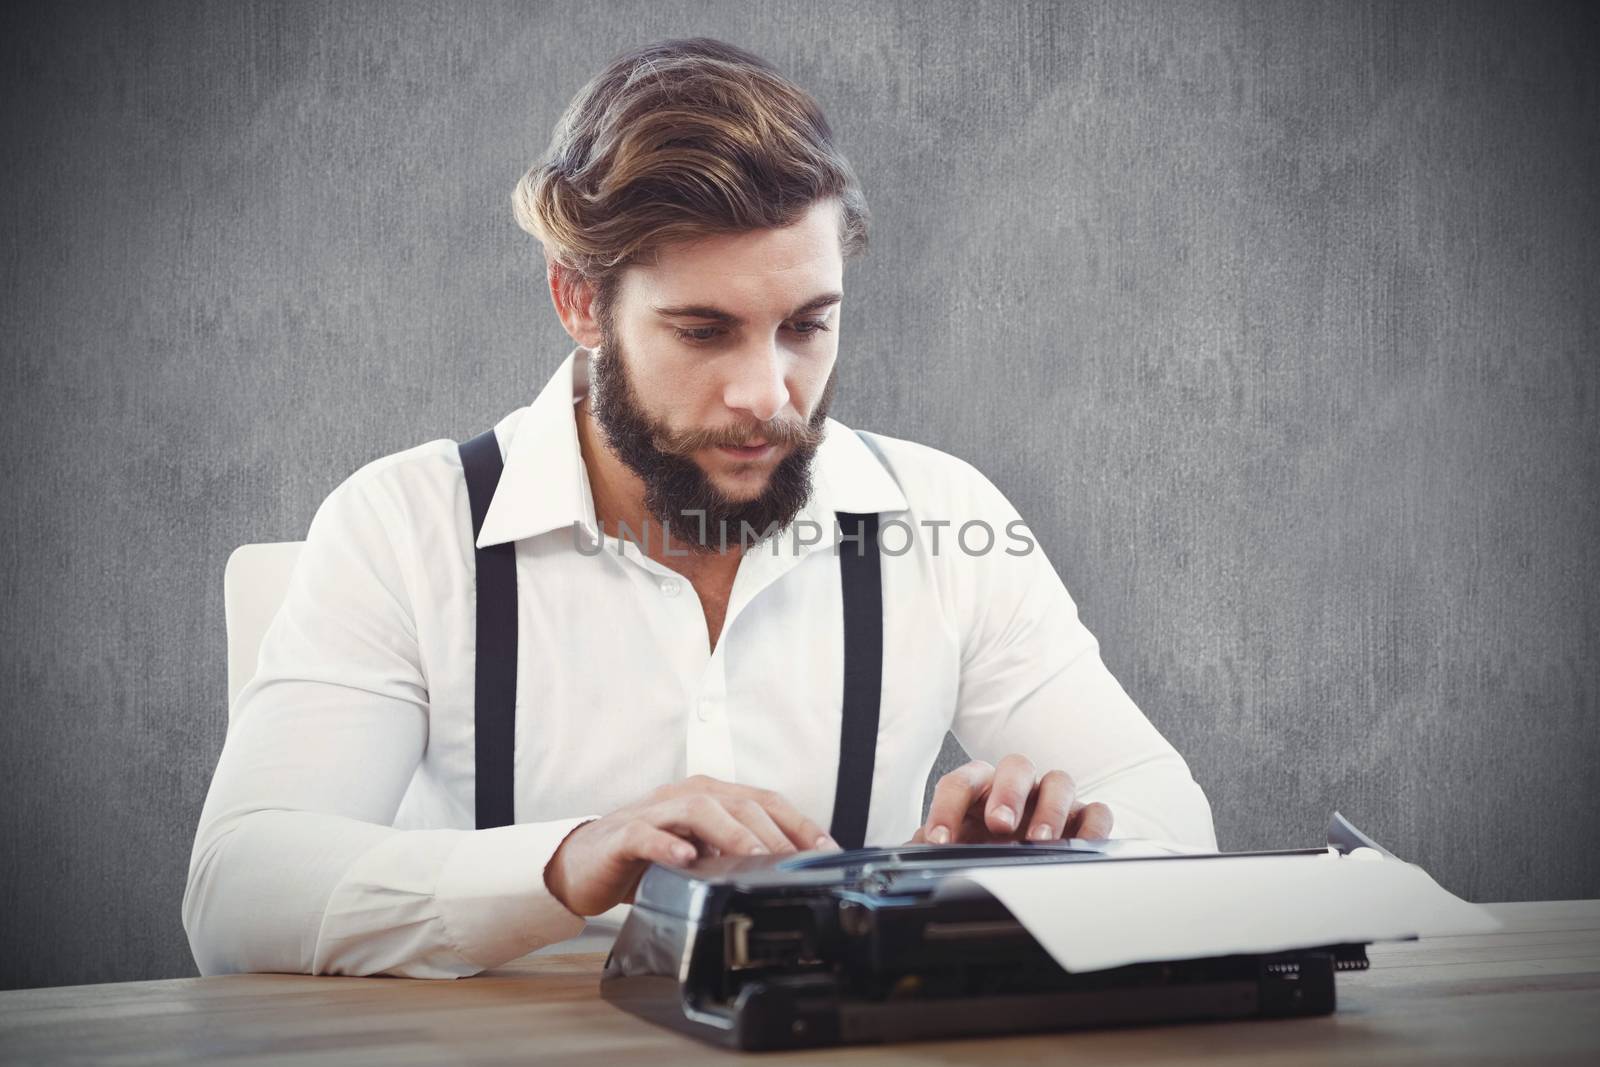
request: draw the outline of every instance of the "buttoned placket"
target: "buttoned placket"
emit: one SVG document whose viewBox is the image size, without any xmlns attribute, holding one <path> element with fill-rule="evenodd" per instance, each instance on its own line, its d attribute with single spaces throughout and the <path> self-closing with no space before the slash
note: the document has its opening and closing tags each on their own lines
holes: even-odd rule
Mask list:
<svg viewBox="0 0 1600 1067">
<path fill-rule="evenodd" d="M 727 638 L 748 604 L 763 590 L 783 576 L 818 546 L 797 547 L 788 535 L 746 552 L 739 562 L 719 640 L 707 656 L 697 680 L 680 679 L 689 698 L 685 719 L 686 775 L 700 774 L 730 782 L 739 781 L 727 705 Z M 640 550 L 637 544 L 623 540 L 619 555 L 647 572 L 662 597 L 680 602 L 686 625 L 705 625 L 704 607 L 690 581 Z"/>
</svg>

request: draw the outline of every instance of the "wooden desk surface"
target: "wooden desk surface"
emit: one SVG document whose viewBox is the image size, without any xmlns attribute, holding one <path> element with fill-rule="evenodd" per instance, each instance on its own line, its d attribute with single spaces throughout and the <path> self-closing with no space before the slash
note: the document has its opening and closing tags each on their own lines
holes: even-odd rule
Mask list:
<svg viewBox="0 0 1600 1067">
<path fill-rule="evenodd" d="M 1488 905 L 1508 926 L 1499 933 L 1372 946 L 1372 970 L 1338 977 L 1339 1009 L 1333 1016 L 1309 1019 L 1196 1024 L 875 1046 L 739 1057 L 643 1022 L 600 1000 L 597 987 L 603 955 L 544 955 L 525 958 L 494 972 L 454 981 L 273 975 L 245 975 L 0 992 L 0 1062 L 159 1064 L 196 1059 L 239 1064 L 302 1063 L 409 1065 L 582 1061 L 593 1065 L 730 1063 L 742 1058 L 770 1063 L 977 1064 L 989 1067 L 1000 1062 L 1167 1063 L 1231 1061 L 1320 1064 L 1530 1062 L 1600 1063 L 1600 900 Z"/>
</svg>

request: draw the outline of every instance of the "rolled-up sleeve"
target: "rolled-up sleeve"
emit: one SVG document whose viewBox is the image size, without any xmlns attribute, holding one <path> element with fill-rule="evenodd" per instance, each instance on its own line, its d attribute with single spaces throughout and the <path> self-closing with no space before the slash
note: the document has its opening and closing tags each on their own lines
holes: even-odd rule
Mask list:
<svg viewBox="0 0 1600 1067">
<path fill-rule="evenodd" d="M 1114 814 L 1113 836 L 1159 839 L 1205 849 L 1217 848 L 1210 805 L 1183 758 L 1141 711 L 1103 662 L 1097 640 L 1080 619 L 1076 604 L 1045 553 L 1004 495 L 976 469 L 967 466 L 967 513 L 988 522 L 997 536 L 992 551 L 976 555 L 953 554 L 945 561 L 963 642 L 959 694 L 952 732 L 972 756 L 992 762 L 1014 751 L 1030 758 L 1041 773 L 1056 767 L 1073 776 L 1080 800 L 1104 802 Z"/>
<path fill-rule="evenodd" d="M 181 909 L 184 926 L 201 974 L 257 971 L 448 978 L 469 975 L 579 933 L 585 922 L 547 892 L 542 870 L 566 834 L 584 819 L 574 818 L 489 829 L 397 829 L 391 824 L 429 740 L 428 688 L 418 649 L 413 601 L 391 534 L 402 518 L 357 474 L 330 494 L 314 517 L 283 604 L 263 639 L 256 675 L 240 692 L 232 724 L 199 820 Z"/>
</svg>

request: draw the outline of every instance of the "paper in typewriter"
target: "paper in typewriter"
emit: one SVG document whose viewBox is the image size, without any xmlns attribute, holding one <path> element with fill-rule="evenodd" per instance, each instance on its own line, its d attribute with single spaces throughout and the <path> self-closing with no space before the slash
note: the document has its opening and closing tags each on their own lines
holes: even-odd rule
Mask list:
<svg viewBox="0 0 1600 1067">
<path fill-rule="evenodd" d="M 1001 901 L 1065 970 L 1083 972 L 1135 963 L 1281 950 L 1496 930 L 1501 924 L 1481 908 L 1447 892 L 1418 866 L 1364 849 L 1346 857 L 1334 853 L 1278 856 L 1216 855 L 1179 858 L 976 868 L 962 873 Z"/>
</svg>

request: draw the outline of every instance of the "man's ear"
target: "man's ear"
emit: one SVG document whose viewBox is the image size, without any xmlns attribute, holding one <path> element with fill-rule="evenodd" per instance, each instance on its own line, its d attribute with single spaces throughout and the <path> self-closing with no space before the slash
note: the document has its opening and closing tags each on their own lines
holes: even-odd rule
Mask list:
<svg viewBox="0 0 1600 1067">
<path fill-rule="evenodd" d="M 594 310 L 594 286 L 592 282 L 551 258 L 547 263 L 547 283 L 555 309 L 567 333 L 580 345 L 591 350 L 600 346 L 601 332 Z"/>
</svg>

